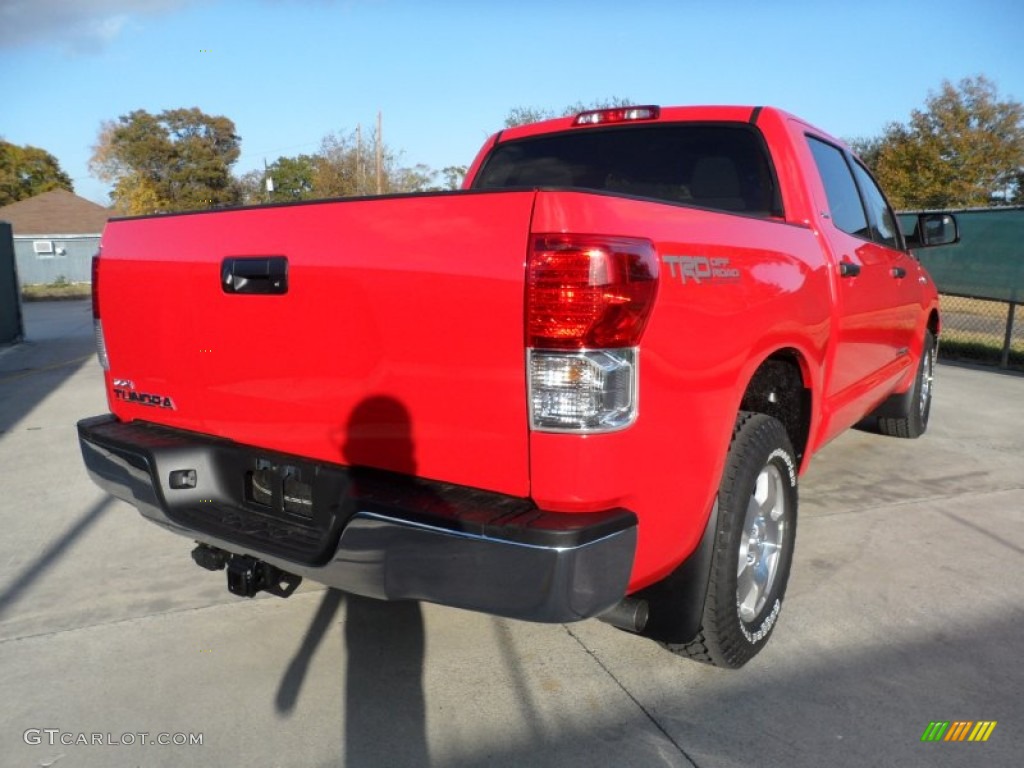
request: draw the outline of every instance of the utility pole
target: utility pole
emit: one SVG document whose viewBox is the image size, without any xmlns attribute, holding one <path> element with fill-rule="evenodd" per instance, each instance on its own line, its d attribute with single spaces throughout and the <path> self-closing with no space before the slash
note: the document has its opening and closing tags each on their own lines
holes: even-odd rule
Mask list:
<svg viewBox="0 0 1024 768">
<path fill-rule="evenodd" d="M 378 111 L 377 119 L 376 142 L 376 190 L 378 195 L 383 194 L 383 153 L 382 130 L 382 116 L 381 111 Z"/>
<path fill-rule="evenodd" d="M 273 178 L 269 175 L 269 171 L 266 160 L 264 157 L 263 162 L 265 171 L 264 178 L 265 193 L 264 194 L 264 202 L 269 202 L 271 196 L 274 191 L 274 185 Z"/>
<path fill-rule="evenodd" d="M 364 195 L 363 151 L 361 128 L 361 124 L 357 124 L 356 133 L 357 150 L 356 161 L 356 195 Z"/>
</svg>

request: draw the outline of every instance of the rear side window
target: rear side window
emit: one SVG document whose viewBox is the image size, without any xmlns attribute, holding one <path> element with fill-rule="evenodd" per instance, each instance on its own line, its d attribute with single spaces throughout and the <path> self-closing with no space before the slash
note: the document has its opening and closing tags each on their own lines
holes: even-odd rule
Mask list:
<svg viewBox="0 0 1024 768">
<path fill-rule="evenodd" d="M 552 186 L 598 190 L 757 216 L 782 216 L 781 199 L 763 139 L 754 127 L 741 124 L 669 124 L 598 129 L 584 129 L 499 144 L 491 153 L 473 184 L 474 189 Z"/>
<path fill-rule="evenodd" d="M 866 239 L 872 239 L 867 218 L 854 178 L 842 152 L 837 147 L 808 136 L 808 142 L 816 163 L 828 200 L 831 218 L 836 227 L 849 234 Z"/>
</svg>

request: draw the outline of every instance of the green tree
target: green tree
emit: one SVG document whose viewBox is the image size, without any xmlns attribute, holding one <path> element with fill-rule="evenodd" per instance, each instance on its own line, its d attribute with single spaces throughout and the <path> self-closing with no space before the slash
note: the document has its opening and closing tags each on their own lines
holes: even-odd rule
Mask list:
<svg viewBox="0 0 1024 768">
<path fill-rule="evenodd" d="M 438 172 L 423 164 L 417 164 L 411 167 L 398 168 L 392 172 L 389 179 L 390 183 L 389 191 L 396 193 L 408 193 L 430 191 L 441 189 L 434 183 Z"/>
<path fill-rule="evenodd" d="M 893 123 L 887 127 L 878 150 L 873 171 L 897 208 L 937 208 L 984 206 L 997 202 L 1007 202 L 1020 193 L 1019 180 L 1024 161 L 1024 105 L 1012 99 L 1000 100 L 995 83 L 983 76 L 961 80 L 956 86 L 945 80 L 938 93 L 930 93 L 922 110 L 914 110 L 907 124 Z"/>
<path fill-rule="evenodd" d="M 262 169 L 254 169 L 235 178 L 234 183 L 240 204 L 253 205 L 267 202 L 267 195 L 265 188 L 266 172 Z"/>
<path fill-rule="evenodd" d="M 505 128 L 510 128 L 554 118 L 558 116 L 555 110 L 544 108 L 518 106 L 511 109 L 505 118 L 504 125 Z"/>
<path fill-rule="evenodd" d="M 111 197 L 118 212 L 134 214 L 197 209 L 240 202 L 241 191 L 229 170 L 240 154 L 240 139 L 235 132 L 235 125 L 228 117 L 207 115 L 197 108 L 167 110 L 156 116 L 140 109 L 103 124 L 89 165 L 94 175 L 113 185 Z"/>
<path fill-rule="evenodd" d="M 315 197 L 339 197 L 372 195 L 377 193 L 375 138 L 373 134 L 364 139 L 359 131 L 354 131 L 348 134 L 338 132 L 330 133 L 323 138 L 314 166 L 313 186 Z M 387 193 L 391 187 L 390 178 L 394 165 L 394 154 L 384 145 L 381 154 L 381 191 Z"/>
<path fill-rule="evenodd" d="M 273 191 L 267 191 L 267 199 L 275 202 L 304 200 L 314 198 L 314 177 L 318 158 L 314 155 L 302 154 L 295 157 L 280 157 L 272 164 L 267 167 L 265 175 L 273 180 Z"/>
<path fill-rule="evenodd" d="M 318 153 L 293 157 L 280 157 L 265 170 L 255 169 L 239 177 L 235 182 L 242 202 L 249 204 L 338 197 L 371 196 L 378 193 L 376 139 L 374 132 L 365 137 L 359 129 L 348 133 L 332 132 L 323 137 Z M 384 144 L 381 148 L 380 192 L 386 194 L 454 190 L 460 187 L 467 171 L 467 166 L 450 166 L 438 171 L 425 164 L 399 166 L 400 155 Z M 268 192 L 264 183 L 268 177 L 273 179 L 274 191 Z"/>
<path fill-rule="evenodd" d="M 74 191 L 71 179 L 60 167 L 58 160 L 52 155 L 44 150 L 33 146 L 20 146 L 0 139 L 0 206 L 7 205 L 55 189 L 64 189 L 70 192 Z"/>
<path fill-rule="evenodd" d="M 441 189 L 446 190 L 456 190 L 460 189 L 463 182 L 468 171 L 468 167 L 463 164 L 458 166 L 448 166 L 441 170 L 441 175 L 443 180 Z"/>
<path fill-rule="evenodd" d="M 385 144 L 381 147 L 380 186 L 378 191 L 376 138 L 373 133 L 364 138 L 357 131 L 348 134 L 332 133 L 323 138 L 320 150 L 314 161 L 313 182 L 313 195 L 318 197 L 362 196 L 432 191 L 450 187 L 439 185 L 437 181 L 438 172 L 423 163 L 405 167 L 399 165 L 400 155 Z M 447 168 L 442 174 L 446 185 L 450 182 Z M 456 174 L 459 169 L 453 166 L 452 171 Z"/>
<path fill-rule="evenodd" d="M 1017 205 L 1024 204 L 1024 169 L 1016 174 L 1013 183 L 1012 192 L 1012 196 L 1009 201 L 1010 202 Z"/>
<path fill-rule="evenodd" d="M 847 139 L 846 142 L 872 172 L 877 170 L 879 156 L 883 145 L 884 139 L 880 136 L 874 137 L 859 137 L 851 139 Z"/>
<path fill-rule="evenodd" d="M 580 112 L 595 109 L 629 106 L 635 104 L 633 100 L 613 96 L 606 99 L 598 99 L 586 104 L 582 102 L 571 104 L 559 111 L 547 108 L 529 107 L 515 107 L 511 109 L 505 119 L 504 127 L 509 128 L 562 116 L 574 115 Z"/>
<path fill-rule="evenodd" d="M 464 178 L 468 170 L 467 166 L 447 166 L 439 172 L 424 164 L 417 164 L 411 167 L 402 167 L 395 170 L 392 176 L 391 192 L 428 192 L 451 191 L 460 189 Z"/>
</svg>

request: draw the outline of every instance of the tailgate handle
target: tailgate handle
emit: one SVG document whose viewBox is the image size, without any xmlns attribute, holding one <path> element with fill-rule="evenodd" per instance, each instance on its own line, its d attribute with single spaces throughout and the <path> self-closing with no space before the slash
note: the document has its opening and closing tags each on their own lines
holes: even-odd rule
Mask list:
<svg viewBox="0 0 1024 768">
<path fill-rule="evenodd" d="M 223 260 L 221 272 L 221 287 L 226 294 L 285 294 L 288 290 L 288 265 L 287 258 L 282 256 L 266 256 L 262 257 L 230 257 Z"/>
</svg>

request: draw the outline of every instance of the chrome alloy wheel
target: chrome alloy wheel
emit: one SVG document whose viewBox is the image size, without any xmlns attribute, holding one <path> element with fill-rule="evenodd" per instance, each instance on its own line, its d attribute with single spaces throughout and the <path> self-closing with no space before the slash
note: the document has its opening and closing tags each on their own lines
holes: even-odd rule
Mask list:
<svg viewBox="0 0 1024 768">
<path fill-rule="evenodd" d="M 923 363 L 921 372 L 920 393 L 918 406 L 920 416 L 923 423 L 927 421 L 930 404 L 932 396 L 932 390 L 934 377 L 935 345 L 930 345 L 925 350 Z"/>
<path fill-rule="evenodd" d="M 737 603 L 739 616 L 743 622 L 752 622 L 761 613 L 774 584 L 781 558 L 788 517 L 786 488 L 780 470 L 772 463 L 768 463 L 762 469 L 758 476 L 748 504 L 739 546 L 737 575 Z"/>
</svg>

